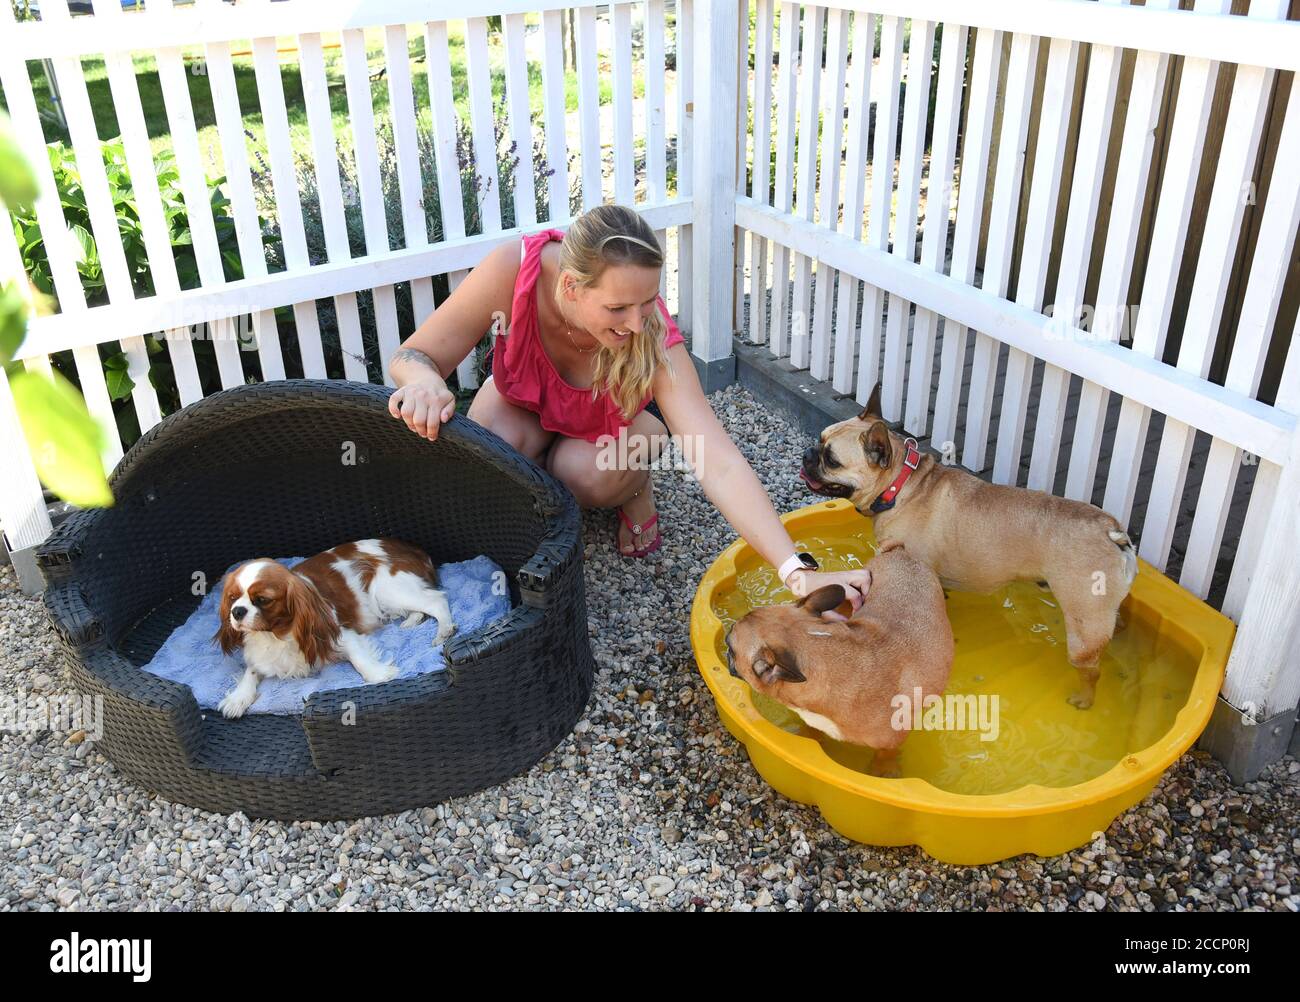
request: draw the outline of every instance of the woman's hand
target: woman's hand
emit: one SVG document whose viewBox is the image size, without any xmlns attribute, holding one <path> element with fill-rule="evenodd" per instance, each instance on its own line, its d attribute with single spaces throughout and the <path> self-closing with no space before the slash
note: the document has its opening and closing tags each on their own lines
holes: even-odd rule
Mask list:
<svg viewBox="0 0 1300 1002">
<path fill-rule="evenodd" d="M 788 584 L 798 597 L 803 597 L 825 586 L 839 584 L 844 590 L 846 598 L 850 603 L 852 612 L 856 612 L 861 605 L 871 586 L 871 572 L 864 568 L 846 571 L 832 572 L 797 570 L 791 573 Z M 826 620 L 843 621 L 847 618 L 833 609 L 822 614 Z"/>
<path fill-rule="evenodd" d="M 451 419 L 455 412 L 455 397 L 440 377 L 432 375 L 428 378 L 398 387 L 389 398 L 389 412 L 393 417 L 403 421 L 411 431 L 431 441 L 436 440 L 440 426 Z"/>
</svg>

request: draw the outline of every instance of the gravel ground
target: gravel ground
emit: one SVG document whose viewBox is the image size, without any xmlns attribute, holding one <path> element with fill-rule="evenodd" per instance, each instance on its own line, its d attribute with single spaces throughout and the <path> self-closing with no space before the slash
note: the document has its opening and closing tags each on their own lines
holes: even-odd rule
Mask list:
<svg viewBox="0 0 1300 1002">
<path fill-rule="evenodd" d="M 350 823 L 288 824 L 213 814 L 166 802 L 132 786 L 87 742 L 47 732 L 0 735 L 0 910 L 108 909 L 223 910 L 393 909 L 1006 910 L 1300 910 L 1300 762 L 1287 758 L 1254 783 L 1234 788 L 1222 767 L 1200 752 L 1184 756 L 1141 805 L 1125 814 L 1089 847 L 1048 859 L 1025 856 L 997 865 L 964 868 L 936 863 L 917 848 L 884 849 L 849 843 L 828 828 L 816 810 L 778 796 L 759 779 L 742 748 L 722 727 L 690 651 L 687 623 L 694 586 L 709 560 L 733 535 L 693 482 L 665 471 L 656 479 L 665 546 L 646 562 L 623 559 L 614 552 L 612 513 L 586 512 L 587 596 L 598 673 L 591 705 L 575 732 L 531 771 L 498 788 L 428 809 Z M 791 472 L 807 442 L 735 385 L 714 396 L 714 406 L 783 511 L 811 500 Z M 52 658 L 54 640 L 38 601 L 21 596 L 9 567 L 0 569 L 0 693 L 57 692 L 66 685 Z"/>
</svg>

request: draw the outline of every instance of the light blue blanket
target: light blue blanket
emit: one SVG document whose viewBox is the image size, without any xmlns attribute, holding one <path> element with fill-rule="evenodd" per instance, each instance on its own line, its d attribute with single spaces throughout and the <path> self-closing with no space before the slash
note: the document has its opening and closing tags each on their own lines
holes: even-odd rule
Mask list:
<svg viewBox="0 0 1300 1002">
<path fill-rule="evenodd" d="M 143 670 L 190 687 L 200 708 L 215 710 L 226 694 L 235 687 L 244 670 L 242 650 L 226 657 L 212 639 L 217 630 L 221 589 L 220 583 L 208 593 L 195 611 L 164 643 Z M 439 588 L 447 594 L 458 635 L 478 629 L 509 612 L 509 600 L 503 572 L 489 557 L 479 556 L 467 561 L 443 564 L 438 567 Z M 370 635 L 384 656 L 399 667 L 401 679 L 445 669 L 442 645 L 432 646 L 438 627 L 436 620 L 429 618 L 414 628 L 402 628 L 398 619 L 386 624 Z M 263 680 L 248 713 L 300 714 L 307 697 L 313 692 L 360 686 L 366 684 L 350 663 L 345 662 L 327 666 L 318 674 L 309 678 Z M 278 558 L 280 563 L 292 567 L 306 558 Z"/>
</svg>

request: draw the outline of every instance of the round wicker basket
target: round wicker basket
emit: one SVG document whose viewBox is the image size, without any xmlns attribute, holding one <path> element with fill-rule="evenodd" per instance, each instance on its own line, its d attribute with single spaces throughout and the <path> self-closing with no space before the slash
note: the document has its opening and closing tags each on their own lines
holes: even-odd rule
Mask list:
<svg viewBox="0 0 1300 1002">
<path fill-rule="evenodd" d="M 588 640 L 577 505 L 565 488 L 490 432 L 461 416 L 446 424 L 434 443 L 413 434 L 386 412 L 391 388 L 343 381 L 293 380 L 245 386 L 214 394 L 164 419 L 128 452 L 110 478 L 113 508 L 75 512 L 37 553 L 47 584 L 44 598 L 77 694 L 103 697 L 101 749 L 127 777 L 168 799 L 215 811 L 282 819 L 340 819 L 396 812 L 484 789 L 531 767 L 571 731 L 589 698 L 594 668 Z M 408 680 L 313 694 L 298 717 L 251 715 L 233 721 L 199 708 L 189 689 L 140 669 L 202 598 L 196 581 L 216 588 L 226 567 L 255 555 L 312 554 L 346 540 L 392 535 L 424 548 L 438 564 L 486 554 L 507 572 L 513 607 L 504 618 L 446 643 L 446 671 Z"/>
</svg>

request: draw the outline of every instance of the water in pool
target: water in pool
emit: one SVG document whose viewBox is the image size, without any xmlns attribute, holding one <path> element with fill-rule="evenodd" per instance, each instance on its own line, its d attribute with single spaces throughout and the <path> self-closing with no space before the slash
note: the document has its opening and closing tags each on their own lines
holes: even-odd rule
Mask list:
<svg viewBox="0 0 1300 1002">
<path fill-rule="evenodd" d="M 1130 617 L 1103 655 L 1096 702 L 1084 712 L 1066 702 L 1078 678 L 1068 661 L 1063 619 L 1051 593 L 1032 582 L 1021 582 L 989 595 L 948 591 L 947 606 L 955 640 L 955 658 L 947 693 L 998 697 L 997 740 L 983 741 L 978 729 L 912 731 L 898 760 L 903 777 L 920 777 L 949 792 L 978 795 L 1006 792 L 1028 784 L 1058 787 L 1079 784 L 1104 773 L 1131 751 L 1148 746 L 1168 730 L 1188 697 L 1197 666 L 1195 657 L 1167 639 L 1157 644 L 1160 621 Z M 841 521 L 820 526 L 817 534 L 795 535 L 796 545 L 812 553 L 825 571 L 864 567 L 877 551 L 869 522 L 849 510 Z M 754 607 L 793 600 L 770 566 L 751 554 L 740 562 L 734 587 L 716 589 L 712 608 L 727 628 Z M 866 772 L 871 750 L 838 742 L 809 727 L 782 705 L 754 692 L 754 705 L 772 722 L 785 730 L 817 738 L 829 756 L 849 768 Z M 717 655 L 726 663 L 720 636 Z"/>
</svg>

